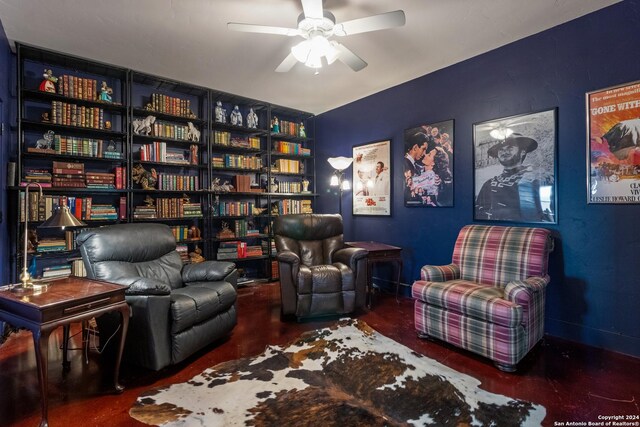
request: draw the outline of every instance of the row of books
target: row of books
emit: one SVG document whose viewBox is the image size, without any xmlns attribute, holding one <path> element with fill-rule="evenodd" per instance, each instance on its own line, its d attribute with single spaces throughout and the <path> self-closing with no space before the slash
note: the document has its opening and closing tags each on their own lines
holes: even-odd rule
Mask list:
<svg viewBox="0 0 640 427">
<path fill-rule="evenodd" d="M 38 192 L 31 192 L 29 195 L 29 221 L 43 221 L 52 216 L 56 209 L 65 205 L 69 208 L 71 214 L 80 220 L 108 220 L 125 219 L 127 214 L 127 203 L 126 196 L 119 197 L 119 209 L 107 204 L 94 204 L 92 197 L 79 197 L 59 195 L 43 195 L 41 198 Z M 25 195 L 22 191 L 19 198 L 20 206 L 20 221 L 24 221 L 25 216 L 24 205 L 24 199 Z"/>
<path fill-rule="evenodd" d="M 150 107 L 152 111 L 178 116 L 187 117 L 191 117 L 191 101 L 188 99 L 183 99 L 162 94 L 154 93 L 151 96 Z"/>
<path fill-rule="evenodd" d="M 42 271 L 42 279 L 54 279 L 67 277 L 71 275 L 73 270 L 72 264 L 67 263 L 63 264 L 55 265 L 44 267 Z"/>
<path fill-rule="evenodd" d="M 157 186 L 158 190 L 181 191 L 196 191 L 200 189 L 199 184 L 199 177 L 191 175 L 179 175 L 159 173 L 158 176 Z"/>
<path fill-rule="evenodd" d="M 227 260 L 241 258 L 262 256 L 262 247 L 259 245 L 249 245 L 245 242 L 237 241 L 231 241 L 229 242 L 221 242 L 219 245 L 216 256 L 217 260 Z"/>
<path fill-rule="evenodd" d="M 119 189 L 123 189 L 126 177 L 126 167 L 120 166 L 115 167 L 113 173 L 101 172 L 84 172 L 84 164 L 77 163 L 53 162 L 53 174 L 47 169 L 43 169 L 25 168 L 23 180 L 20 185 L 25 186 L 29 183 L 39 183 L 41 187 L 72 188 Z"/>
<path fill-rule="evenodd" d="M 96 139 L 55 135 L 54 138 L 54 145 L 52 149 L 42 149 L 34 147 L 27 148 L 27 152 L 34 152 L 39 153 L 44 152 L 52 154 L 81 156 L 114 159 L 122 159 L 123 155 L 117 148 L 116 144 L 113 140 L 107 142 L 101 139 Z"/>
<path fill-rule="evenodd" d="M 248 175 L 235 175 L 233 178 L 233 184 L 236 192 L 251 192 L 251 177 Z"/>
<path fill-rule="evenodd" d="M 277 183 L 278 187 L 277 192 L 284 193 L 302 193 L 302 183 L 300 182 L 293 182 L 281 181 Z"/>
<path fill-rule="evenodd" d="M 303 123 L 297 123 L 284 120 L 279 120 L 279 133 L 288 135 L 296 137 L 306 137 Z"/>
<path fill-rule="evenodd" d="M 262 168 L 262 159 L 258 156 L 248 156 L 233 154 L 217 154 L 212 156 L 212 164 L 214 168 L 231 168 L 246 169 L 257 170 Z"/>
<path fill-rule="evenodd" d="M 188 126 L 184 125 L 171 123 L 163 121 L 156 120 L 151 128 L 151 136 L 174 139 L 184 141 L 188 141 Z"/>
<path fill-rule="evenodd" d="M 87 172 L 85 175 L 86 184 L 87 188 L 106 189 L 111 189 L 116 188 L 115 183 L 115 173 L 99 172 Z"/>
<path fill-rule="evenodd" d="M 51 112 L 51 122 L 54 124 L 99 129 L 105 129 L 104 122 L 104 111 L 102 108 L 81 106 L 74 104 L 67 103 L 59 101 L 52 101 Z"/>
<path fill-rule="evenodd" d="M 203 215 L 200 203 L 185 202 L 183 198 L 158 198 L 155 202 L 155 206 L 142 205 L 134 207 L 134 219 L 177 218 L 201 218 Z"/>
<path fill-rule="evenodd" d="M 213 214 L 216 216 L 245 216 L 252 215 L 256 203 L 244 201 L 220 201 L 218 205 L 217 209 Z"/>
<path fill-rule="evenodd" d="M 36 252 L 41 253 L 55 252 L 59 251 L 63 251 L 67 250 L 66 242 L 64 238 L 44 238 L 39 240 L 37 245 Z"/>
<path fill-rule="evenodd" d="M 65 96 L 86 100 L 95 101 L 97 97 L 97 82 L 95 79 L 85 78 L 69 75 L 63 75 L 58 78 L 58 94 Z"/>
<path fill-rule="evenodd" d="M 248 223 L 245 219 L 241 219 L 233 221 L 234 231 L 234 237 L 243 237 L 260 236 L 260 231 L 255 228 L 248 228 Z"/>
<path fill-rule="evenodd" d="M 262 248 L 262 252 L 265 254 L 270 254 L 273 256 L 277 255 L 276 245 L 274 240 L 263 240 L 261 244 Z"/>
<path fill-rule="evenodd" d="M 273 146 L 275 152 L 286 154 L 290 154 L 306 156 L 310 156 L 311 152 L 310 148 L 304 148 L 301 144 L 284 141 L 278 141 L 274 141 Z"/>
<path fill-rule="evenodd" d="M 189 165 L 197 165 L 199 162 L 198 146 L 194 144 L 189 146 L 189 150 L 181 149 L 167 149 L 167 144 L 164 142 L 153 142 L 153 143 L 141 145 L 139 151 L 141 161 L 145 161 Z"/>
<path fill-rule="evenodd" d="M 293 173 L 301 173 L 300 161 L 296 160 L 282 159 L 277 159 L 274 164 L 275 168 L 274 172 Z"/>
<path fill-rule="evenodd" d="M 244 137 L 234 136 L 233 138 L 231 132 L 221 131 L 215 131 L 213 143 L 217 145 L 227 146 L 244 148 L 261 149 L 260 138 L 256 137 Z"/>
<path fill-rule="evenodd" d="M 173 234 L 177 242 L 178 241 L 183 241 L 192 238 L 190 234 L 190 227 L 186 225 L 178 225 L 176 226 L 172 226 L 170 227 Z"/>
<path fill-rule="evenodd" d="M 272 210 L 272 214 L 282 215 L 293 214 L 297 214 L 312 213 L 311 200 L 302 200 L 284 199 L 274 203 L 277 208 L 277 213 Z"/>
</svg>

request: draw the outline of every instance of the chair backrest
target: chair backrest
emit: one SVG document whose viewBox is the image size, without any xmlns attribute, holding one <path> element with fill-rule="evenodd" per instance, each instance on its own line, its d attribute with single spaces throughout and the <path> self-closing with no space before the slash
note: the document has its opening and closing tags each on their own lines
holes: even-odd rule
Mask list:
<svg viewBox="0 0 640 427">
<path fill-rule="evenodd" d="M 461 279 L 468 280 L 489 285 L 505 285 L 512 280 L 520 280 L 534 276 L 542 277 L 547 275 L 548 265 L 548 255 L 552 248 L 553 243 L 549 230 L 541 228 L 513 227 L 474 225 L 466 225 L 460 232 L 454 247 L 452 262 L 459 266 Z"/>
<path fill-rule="evenodd" d="M 177 251 L 175 238 L 169 227 L 165 224 L 145 223 L 119 224 L 85 230 L 79 234 L 76 240 L 79 246 L 87 272 L 89 278 L 111 281 L 132 277 L 145 277 L 159 280 L 167 284 L 173 289 L 183 286 L 181 275 L 182 261 Z"/>
<path fill-rule="evenodd" d="M 333 252 L 344 247 L 342 215 L 334 214 L 295 214 L 279 216 L 274 220 L 274 236 L 277 252 L 288 250 L 297 254 L 301 259 L 302 264 L 311 266 L 331 264 Z"/>
</svg>

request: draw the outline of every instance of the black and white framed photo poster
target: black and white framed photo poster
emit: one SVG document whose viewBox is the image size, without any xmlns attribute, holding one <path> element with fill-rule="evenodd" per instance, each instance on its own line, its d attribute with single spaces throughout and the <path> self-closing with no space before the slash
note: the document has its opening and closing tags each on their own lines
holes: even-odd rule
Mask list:
<svg viewBox="0 0 640 427">
<path fill-rule="evenodd" d="M 391 148 L 391 140 L 383 140 L 353 147 L 353 215 L 391 216 L 392 181 Z"/>
<path fill-rule="evenodd" d="M 453 207 L 453 189 L 454 179 L 453 175 L 454 133 L 454 119 L 412 127 L 404 131 L 404 149 L 403 172 L 404 204 L 408 207 Z"/>
<path fill-rule="evenodd" d="M 474 196 L 474 220 L 501 221 L 523 223 L 557 223 L 556 161 L 557 127 L 557 108 L 549 110 L 497 119 L 474 124 L 473 128 Z"/>
</svg>

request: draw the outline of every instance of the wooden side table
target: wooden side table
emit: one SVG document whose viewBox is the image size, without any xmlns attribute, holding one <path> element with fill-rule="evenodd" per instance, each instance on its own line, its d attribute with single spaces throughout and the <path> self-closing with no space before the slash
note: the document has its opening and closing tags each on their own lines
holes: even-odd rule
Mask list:
<svg viewBox="0 0 640 427">
<path fill-rule="evenodd" d="M 345 242 L 346 245 L 353 247 L 365 249 L 368 251 L 367 266 L 368 283 L 367 296 L 367 307 L 371 308 L 373 293 L 372 272 L 372 268 L 375 263 L 388 262 L 394 263 L 394 269 L 397 270 L 396 281 L 396 300 L 399 292 L 400 281 L 403 265 L 401 254 L 402 248 L 374 241 L 357 241 L 355 242 Z"/>
<path fill-rule="evenodd" d="M 40 426 L 48 426 L 48 399 L 47 395 L 48 383 L 48 340 L 53 330 L 60 326 L 67 326 L 71 323 L 78 322 L 112 311 L 120 311 L 122 318 L 122 331 L 114 374 L 114 386 L 117 393 L 122 392 L 124 388 L 119 384 L 119 373 L 121 357 L 125 342 L 129 318 L 129 308 L 125 300 L 125 292 L 127 286 L 75 277 L 52 281 L 47 290 L 40 293 L 32 291 L 14 292 L 5 289 L 0 292 L 0 319 L 14 326 L 29 329 L 33 336 L 41 398 L 41 410 L 42 414 Z"/>
</svg>

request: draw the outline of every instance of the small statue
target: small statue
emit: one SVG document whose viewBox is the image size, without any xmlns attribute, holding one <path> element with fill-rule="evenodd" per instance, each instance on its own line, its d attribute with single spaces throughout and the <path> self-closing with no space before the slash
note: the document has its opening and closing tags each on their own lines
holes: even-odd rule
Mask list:
<svg viewBox="0 0 640 427">
<path fill-rule="evenodd" d="M 144 108 L 145 110 L 150 111 L 154 111 L 154 109 L 152 103 L 147 103 Z"/>
<path fill-rule="evenodd" d="M 144 190 L 155 190 L 155 186 L 157 182 L 157 171 L 152 167 L 151 172 L 147 172 L 141 164 L 136 164 L 132 169 L 132 179 L 134 183 L 141 185 Z"/>
<path fill-rule="evenodd" d="M 213 179 L 211 185 L 211 190 L 215 192 L 223 192 L 220 178 L 217 177 Z"/>
<path fill-rule="evenodd" d="M 53 148 L 54 135 L 55 135 L 53 131 L 52 130 L 48 130 L 43 136 L 43 138 L 36 141 L 36 149 L 38 149 L 49 150 Z"/>
<path fill-rule="evenodd" d="M 183 193 L 181 199 L 182 197 L 183 204 L 187 204 L 191 203 L 190 197 L 187 194 Z"/>
<path fill-rule="evenodd" d="M 200 239 L 201 237 L 201 232 L 199 228 L 197 226 L 193 225 L 189 228 L 188 233 L 188 238 L 191 239 Z"/>
<path fill-rule="evenodd" d="M 233 109 L 230 116 L 230 120 L 232 125 L 241 126 L 243 121 L 238 105 L 235 105 Z"/>
<path fill-rule="evenodd" d="M 234 232 L 233 231 L 232 232 L 228 223 L 223 221 L 221 224 L 221 229 L 217 234 L 217 238 L 222 239 L 232 238 L 236 237 Z"/>
<path fill-rule="evenodd" d="M 113 89 L 107 86 L 107 83 L 104 81 L 102 81 L 100 92 L 100 94 L 98 98 L 98 101 L 111 103 L 112 101 Z"/>
<path fill-rule="evenodd" d="M 55 93 L 56 91 L 55 83 L 59 82 L 58 81 L 58 77 L 54 77 L 51 69 L 45 69 L 43 75 L 44 79 L 39 86 L 39 90 L 44 92 Z"/>
<path fill-rule="evenodd" d="M 33 253 L 35 252 L 38 245 L 38 238 L 37 233 L 35 229 L 30 228 L 28 229 L 27 238 L 27 253 Z M 21 242 L 24 241 L 24 234 L 23 234 L 21 239 L 20 240 Z"/>
<path fill-rule="evenodd" d="M 147 195 L 143 201 L 144 202 L 146 207 L 151 208 L 155 208 L 155 200 L 149 195 Z"/>
<path fill-rule="evenodd" d="M 108 143 L 105 151 L 108 152 L 116 152 L 116 143 L 112 140 L 111 139 Z"/>
<path fill-rule="evenodd" d="M 303 122 L 301 122 L 299 128 L 299 134 L 298 136 L 302 138 L 306 138 L 306 132 L 305 127 Z"/>
<path fill-rule="evenodd" d="M 272 121 L 271 129 L 273 133 L 280 133 L 280 128 L 278 118 L 274 116 L 273 120 Z"/>
<path fill-rule="evenodd" d="M 105 129 L 107 130 L 111 130 L 112 126 L 112 125 L 111 121 L 107 120 L 106 122 L 105 120 L 104 126 L 105 124 Z"/>
<path fill-rule="evenodd" d="M 186 116 L 188 118 L 196 119 L 197 117 L 195 113 L 190 109 L 188 109 Z"/>
<path fill-rule="evenodd" d="M 271 193 L 275 193 L 278 192 L 279 185 L 276 179 L 276 177 L 270 177 L 270 185 L 269 189 Z"/>
<path fill-rule="evenodd" d="M 308 179 L 306 177 L 302 179 L 302 192 L 307 193 L 309 192 L 308 188 L 310 183 Z"/>
<path fill-rule="evenodd" d="M 194 251 L 189 253 L 189 259 L 191 263 L 200 263 L 205 261 L 206 260 L 202 255 L 202 251 L 196 244 Z"/>
<path fill-rule="evenodd" d="M 227 193 L 225 192 L 230 192 L 234 191 L 234 186 L 227 180 L 225 180 L 221 187 L 221 191 Z"/>
<path fill-rule="evenodd" d="M 137 119 L 133 120 L 133 132 L 138 135 L 142 135 L 146 136 L 151 135 L 152 131 L 152 127 L 156 120 L 155 116 L 150 115 L 143 119 Z"/>
<path fill-rule="evenodd" d="M 257 216 L 261 215 L 266 209 L 261 207 L 252 206 L 252 215 Z"/>
<path fill-rule="evenodd" d="M 51 123 L 50 114 L 49 112 L 43 112 L 41 116 L 41 122 L 46 123 Z"/>
<path fill-rule="evenodd" d="M 201 131 L 197 129 L 193 123 L 191 122 L 187 122 L 187 134 L 186 136 L 188 141 L 198 142 L 200 141 Z"/>
<path fill-rule="evenodd" d="M 258 127 L 258 117 L 256 113 L 254 112 L 253 108 L 250 108 L 249 112 L 246 119 L 247 127 L 250 128 L 254 129 Z"/>
<path fill-rule="evenodd" d="M 222 105 L 221 101 L 216 101 L 216 106 L 214 110 L 215 114 L 215 121 L 218 123 L 226 123 L 226 112 L 222 107 Z"/>
</svg>

